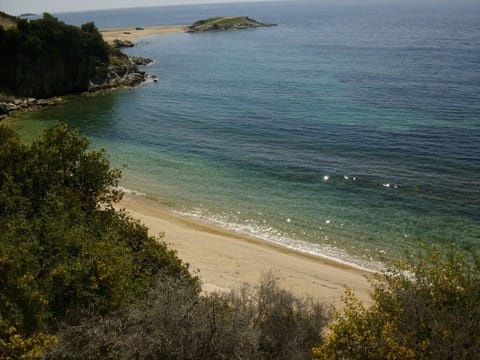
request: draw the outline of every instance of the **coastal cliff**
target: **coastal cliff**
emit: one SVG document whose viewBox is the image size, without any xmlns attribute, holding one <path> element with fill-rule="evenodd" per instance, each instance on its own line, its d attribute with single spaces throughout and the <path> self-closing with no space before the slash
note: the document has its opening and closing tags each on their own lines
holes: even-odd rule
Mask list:
<svg viewBox="0 0 480 360">
<path fill-rule="evenodd" d="M 276 24 L 270 24 L 262 23 L 248 17 L 244 16 L 225 16 L 223 17 L 216 17 L 203 20 L 199 20 L 187 28 L 186 33 L 192 33 L 214 31 L 234 30 L 256 28 L 263 27 L 276 26 Z"/>
</svg>

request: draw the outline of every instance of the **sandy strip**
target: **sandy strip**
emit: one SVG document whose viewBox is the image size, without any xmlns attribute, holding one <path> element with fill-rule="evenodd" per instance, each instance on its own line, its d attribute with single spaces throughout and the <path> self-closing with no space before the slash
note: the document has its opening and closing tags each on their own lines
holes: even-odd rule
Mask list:
<svg viewBox="0 0 480 360">
<path fill-rule="evenodd" d="M 144 36 L 169 34 L 170 33 L 184 32 L 187 25 L 168 25 L 164 26 L 152 26 L 144 27 L 143 30 L 136 30 L 136 28 L 125 28 L 103 29 L 99 30 L 102 35 L 104 40 L 109 43 L 112 43 L 114 39 L 128 40 L 133 42 L 139 38 Z"/>
<path fill-rule="evenodd" d="M 131 216 L 138 219 L 150 229 L 151 235 L 158 235 L 161 231 L 165 233 L 164 241 L 177 251 L 180 258 L 189 263 L 192 272 L 198 271 L 205 291 L 227 291 L 245 284 L 256 284 L 263 273 L 271 271 L 283 287 L 300 296 L 307 295 L 329 304 L 340 305 L 345 286 L 351 288 L 363 302 L 369 303 L 369 285 L 365 277 L 366 272 L 326 259 L 301 253 L 245 235 L 229 231 L 175 214 L 169 209 L 156 202 L 135 195 L 125 194 L 124 198 L 117 207 L 126 209 Z"/>
</svg>

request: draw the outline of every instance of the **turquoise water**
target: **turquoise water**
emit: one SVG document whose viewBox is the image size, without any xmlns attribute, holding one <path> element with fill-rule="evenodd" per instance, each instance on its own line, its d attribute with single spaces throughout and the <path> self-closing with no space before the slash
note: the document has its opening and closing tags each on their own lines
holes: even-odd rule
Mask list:
<svg viewBox="0 0 480 360">
<path fill-rule="evenodd" d="M 11 123 L 27 137 L 50 125 L 64 121 L 92 138 L 92 147 L 106 147 L 115 166 L 124 166 L 122 186 L 148 195 L 184 214 L 296 248 L 370 268 L 417 248 L 417 242 L 456 242 L 465 247 L 480 247 L 480 16 L 480 5 L 472 3 L 438 4 L 393 4 L 361 5 L 349 3 L 275 2 L 261 3 L 172 7 L 59 14 L 66 22 L 79 23 L 94 19 L 99 27 L 189 23 L 211 15 L 244 14 L 266 22 L 279 23 L 278 27 L 244 31 L 198 34 L 176 34 L 143 38 L 129 53 L 154 58 L 156 62 L 145 70 L 159 75 L 160 81 L 95 97 L 72 98 L 63 106 L 25 114 Z"/>
</svg>

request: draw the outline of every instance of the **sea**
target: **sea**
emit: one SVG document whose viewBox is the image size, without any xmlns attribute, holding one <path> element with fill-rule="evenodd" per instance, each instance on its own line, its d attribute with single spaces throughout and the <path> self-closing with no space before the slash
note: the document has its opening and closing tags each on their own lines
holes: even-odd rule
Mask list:
<svg viewBox="0 0 480 360">
<path fill-rule="evenodd" d="M 291 248 L 373 270 L 416 252 L 421 244 L 454 243 L 465 249 L 480 249 L 480 1 L 346 1 L 299 0 L 135 8 L 54 14 L 67 23 L 78 25 L 92 20 L 100 28 L 129 27 L 192 23 L 200 19 L 226 15 L 244 15 L 279 26 L 247 30 L 190 34 L 180 33 L 143 37 L 126 53 L 155 59 L 144 71 L 159 76 L 159 81 L 146 83 L 134 89 L 117 90 L 100 95 L 71 97 L 61 106 L 17 115 L 10 123 L 27 140 L 54 124 L 64 123 L 90 138 L 92 149 L 105 148 L 114 167 L 122 168 L 121 187 L 159 202 L 179 214 L 253 236 Z"/>
</svg>

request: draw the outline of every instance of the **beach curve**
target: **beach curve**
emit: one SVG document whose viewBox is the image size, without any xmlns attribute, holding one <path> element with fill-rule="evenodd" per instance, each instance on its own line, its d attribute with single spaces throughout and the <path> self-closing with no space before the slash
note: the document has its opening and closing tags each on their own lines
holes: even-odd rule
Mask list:
<svg viewBox="0 0 480 360">
<path fill-rule="evenodd" d="M 246 285 L 256 285 L 263 274 L 270 272 L 277 278 L 281 286 L 299 296 L 309 296 L 324 303 L 340 307 L 345 287 L 350 288 L 364 304 L 371 303 L 369 283 L 367 277 L 370 273 L 350 266 L 317 256 L 304 253 L 246 235 L 227 230 L 179 215 L 157 202 L 135 194 L 125 194 L 123 200 L 117 205 L 117 209 L 125 209 L 128 214 L 148 227 L 151 235 L 164 234 L 163 241 L 178 252 L 179 257 L 190 265 L 190 271 L 198 274 L 202 282 L 203 290 L 207 292 L 217 292 L 228 291 Z"/>
</svg>

